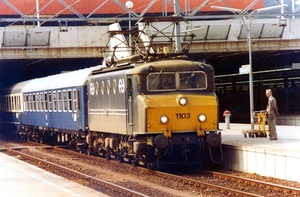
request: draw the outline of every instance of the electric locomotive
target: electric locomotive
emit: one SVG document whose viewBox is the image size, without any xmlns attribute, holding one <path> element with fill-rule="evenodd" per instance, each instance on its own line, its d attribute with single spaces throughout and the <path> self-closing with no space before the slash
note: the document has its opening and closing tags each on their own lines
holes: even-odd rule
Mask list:
<svg viewBox="0 0 300 197">
<path fill-rule="evenodd" d="M 185 60 L 164 60 L 148 63 L 132 63 L 114 68 L 97 70 L 93 72 L 88 81 L 88 96 L 89 132 L 87 140 L 91 152 L 143 165 L 158 167 L 162 164 L 186 163 L 203 162 L 214 151 L 220 151 L 221 145 L 221 136 L 218 132 L 218 101 L 214 91 L 214 71 L 212 67 L 204 63 Z M 219 162 L 219 158 L 209 158 Z"/>
<path fill-rule="evenodd" d="M 107 66 L 93 71 L 87 83 L 88 95 L 88 116 L 89 124 L 87 139 L 89 152 L 99 154 L 109 158 L 116 158 L 122 161 L 126 161 L 150 167 L 154 166 L 159 168 L 163 164 L 176 164 L 206 162 L 220 163 L 222 159 L 221 136 L 218 127 L 218 100 L 215 94 L 214 73 L 214 68 L 204 62 L 192 61 L 187 60 L 186 54 L 190 46 L 192 38 L 180 52 L 168 49 L 173 43 L 174 35 L 168 35 L 167 40 L 171 41 L 171 45 L 166 44 L 157 50 L 153 46 L 154 39 L 158 37 L 160 42 L 164 42 L 163 37 L 165 33 L 155 28 L 155 35 L 145 35 L 146 29 L 138 30 L 136 37 L 135 48 L 136 54 L 120 58 L 116 54 L 120 53 L 124 54 L 125 49 L 118 51 L 116 46 L 123 46 L 126 42 L 125 37 L 118 35 L 122 32 L 118 29 L 109 31 L 115 44 L 112 48 L 112 55 L 103 63 Z M 165 21 L 176 25 L 183 19 L 179 17 L 170 17 Z M 147 18 L 145 22 L 146 26 L 159 19 Z"/>
</svg>

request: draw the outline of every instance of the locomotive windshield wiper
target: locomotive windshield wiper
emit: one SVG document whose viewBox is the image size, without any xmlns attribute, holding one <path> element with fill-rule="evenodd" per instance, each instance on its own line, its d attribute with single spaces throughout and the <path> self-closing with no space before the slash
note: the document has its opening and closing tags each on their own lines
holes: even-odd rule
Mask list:
<svg viewBox="0 0 300 197">
<path fill-rule="evenodd" d="M 157 82 L 156 81 L 160 76 L 162 72 L 162 70 L 161 70 L 154 80 L 152 82 L 150 85 L 150 87 L 155 83 L 153 82 Z"/>
<path fill-rule="evenodd" d="M 185 84 L 187 84 L 190 78 L 194 77 L 195 75 L 195 74 L 192 70 L 192 72 L 187 78 Z"/>
</svg>

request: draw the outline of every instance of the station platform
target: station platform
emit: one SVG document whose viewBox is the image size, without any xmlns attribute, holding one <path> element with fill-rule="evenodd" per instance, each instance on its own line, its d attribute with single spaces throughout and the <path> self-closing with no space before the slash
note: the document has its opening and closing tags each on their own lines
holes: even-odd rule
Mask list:
<svg viewBox="0 0 300 197">
<path fill-rule="evenodd" d="M 55 196 L 64 197 L 79 197 L 83 196 L 96 197 L 106 197 L 108 196 L 97 191 L 81 185 L 69 180 L 53 174 L 22 161 L 12 157 L 5 155 L 7 154 L 0 153 L 0 196 L 11 197 L 38 197 L 36 196 L 51 197 Z"/>
<path fill-rule="evenodd" d="M 226 123 L 220 123 L 219 127 L 222 129 L 222 140 L 224 155 L 224 168 L 231 170 L 253 173 L 259 174 L 259 175 L 300 182 L 300 126 L 290 126 L 278 125 L 276 126 L 277 130 L 278 140 L 269 140 L 269 137 L 249 138 L 248 135 L 246 139 L 242 131 L 245 130 L 251 130 L 251 124 L 230 124 L 230 128 L 228 130 Z"/>
</svg>

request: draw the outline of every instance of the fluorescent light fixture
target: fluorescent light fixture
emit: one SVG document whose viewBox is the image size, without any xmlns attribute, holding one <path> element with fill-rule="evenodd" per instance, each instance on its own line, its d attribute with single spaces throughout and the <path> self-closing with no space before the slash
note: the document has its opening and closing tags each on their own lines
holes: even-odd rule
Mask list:
<svg viewBox="0 0 300 197">
<path fill-rule="evenodd" d="M 243 10 L 241 9 L 231 8 L 227 7 L 217 6 L 211 6 L 212 9 L 214 9 L 226 11 L 236 12 L 240 12 Z"/>
</svg>

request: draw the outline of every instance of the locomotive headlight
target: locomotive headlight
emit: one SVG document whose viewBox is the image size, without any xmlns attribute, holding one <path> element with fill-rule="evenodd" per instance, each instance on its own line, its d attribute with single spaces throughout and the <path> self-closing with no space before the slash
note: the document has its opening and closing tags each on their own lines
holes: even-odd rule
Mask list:
<svg viewBox="0 0 300 197">
<path fill-rule="evenodd" d="M 185 97 L 182 95 L 178 95 L 176 99 L 177 99 L 177 103 L 182 106 L 185 106 L 187 104 L 187 100 L 186 97 Z"/>
<path fill-rule="evenodd" d="M 179 100 L 179 104 L 182 106 L 185 106 L 187 103 L 187 99 L 185 97 L 181 97 Z"/>
<path fill-rule="evenodd" d="M 160 120 L 162 124 L 166 124 L 168 121 L 168 117 L 166 115 L 162 115 L 160 118 Z"/>
<path fill-rule="evenodd" d="M 198 118 L 200 122 L 205 122 L 207 118 L 205 114 L 200 114 Z"/>
</svg>

